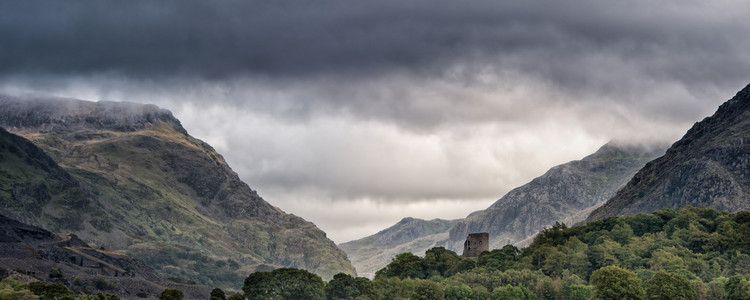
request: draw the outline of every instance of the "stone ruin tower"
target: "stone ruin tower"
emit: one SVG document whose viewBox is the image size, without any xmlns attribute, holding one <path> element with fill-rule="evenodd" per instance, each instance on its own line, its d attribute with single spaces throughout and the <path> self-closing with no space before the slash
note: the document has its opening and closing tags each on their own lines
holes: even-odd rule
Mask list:
<svg viewBox="0 0 750 300">
<path fill-rule="evenodd" d="M 467 236 L 466 242 L 465 240 L 464 244 L 463 257 L 476 257 L 480 255 L 484 251 L 489 251 L 489 233 L 472 233 Z"/>
</svg>

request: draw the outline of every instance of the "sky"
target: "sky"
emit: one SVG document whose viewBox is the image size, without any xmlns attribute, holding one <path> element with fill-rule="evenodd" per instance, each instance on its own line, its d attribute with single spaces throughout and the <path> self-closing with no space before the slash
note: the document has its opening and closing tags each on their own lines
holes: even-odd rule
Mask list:
<svg viewBox="0 0 750 300">
<path fill-rule="evenodd" d="M 128 1 L 77 0 L 0 1 L 0 93 L 16 95 L 48 95 L 83 99 L 152 103 L 171 110 L 191 135 L 210 143 L 240 176 L 269 203 L 315 223 L 337 243 L 360 238 L 385 228 L 405 217 L 453 219 L 487 207 L 512 188 L 522 185 L 553 166 L 584 157 L 612 139 L 623 143 L 671 142 L 750 82 L 750 2 L 735 0 L 518 1 L 490 0 L 460 1 L 438 0 L 200 1 L 196 0 Z"/>
</svg>

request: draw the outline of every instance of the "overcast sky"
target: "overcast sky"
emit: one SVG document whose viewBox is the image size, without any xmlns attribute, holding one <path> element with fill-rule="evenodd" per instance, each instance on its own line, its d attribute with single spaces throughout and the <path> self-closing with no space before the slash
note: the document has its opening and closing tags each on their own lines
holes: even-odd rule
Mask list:
<svg viewBox="0 0 750 300">
<path fill-rule="evenodd" d="M 315 223 L 337 243 L 360 238 L 394 224 L 403 217 L 458 218 L 486 207 L 511 189 L 525 183 L 555 165 L 584 157 L 612 139 L 630 142 L 675 141 L 694 123 L 711 113 L 750 81 L 750 1 L 647 0 L 625 1 L 575 0 L 504 1 L 500 0 L 455 1 L 439 0 L 200 1 L 196 0 L 128 1 L 4 1 L 0 1 L 0 92 L 12 94 L 40 94 L 84 99 L 154 103 L 173 112 L 192 135 L 213 145 L 246 182 L 272 204 Z"/>
</svg>

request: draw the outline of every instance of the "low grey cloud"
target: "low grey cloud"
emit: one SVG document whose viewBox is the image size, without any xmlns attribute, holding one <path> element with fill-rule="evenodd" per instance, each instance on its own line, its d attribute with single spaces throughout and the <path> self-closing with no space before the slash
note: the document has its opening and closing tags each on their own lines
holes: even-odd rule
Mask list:
<svg viewBox="0 0 750 300">
<path fill-rule="evenodd" d="M 613 3 L 587 0 L 565 1 L 474 1 L 470 3 L 443 0 L 385 1 L 219 1 L 6 1 L 0 4 L 0 76 L 26 75 L 31 77 L 108 76 L 162 85 L 181 80 L 191 86 L 196 82 L 217 84 L 232 93 L 232 85 L 245 85 L 244 79 L 251 78 L 252 83 L 283 90 L 289 85 L 307 85 L 321 96 L 302 99 L 273 99 L 270 104 L 243 90 L 225 99 L 275 110 L 296 118 L 317 113 L 344 112 L 420 127 L 439 125 L 447 121 L 487 121 L 485 105 L 469 99 L 446 97 L 445 106 L 476 108 L 472 111 L 457 111 L 449 117 L 434 112 L 435 103 L 428 106 L 415 102 L 408 89 L 379 80 L 374 87 L 371 78 L 389 78 L 403 82 L 418 78 L 438 84 L 444 80 L 473 86 L 496 83 L 481 81 L 488 74 L 507 82 L 528 80 L 572 97 L 554 101 L 607 101 L 606 97 L 617 93 L 617 102 L 629 101 L 653 111 L 643 91 L 657 89 L 666 83 L 678 85 L 697 95 L 712 89 L 735 89 L 750 73 L 749 41 L 742 38 L 750 28 L 745 16 L 749 5 L 740 1 L 653 1 L 637 0 Z M 701 113 L 687 107 L 687 111 L 675 110 L 662 117 L 690 119 Z M 364 89 L 339 89 L 352 84 Z"/>
<path fill-rule="evenodd" d="M 641 0 L 619 1 L 452 1 L 446 0 L 312 1 L 223 1 L 173 0 L 157 1 L 41 0 L 0 2 L 0 92 L 52 94 L 65 97 L 154 103 L 172 110 L 194 136 L 206 140 L 224 154 L 232 167 L 270 202 L 315 222 L 337 241 L 353 238 L 408 216 L 453 218 L 488 205 L 502 194 L 540 174 L 553 165 L 583 157 L 610 139 L 632 141 L 672 141 L 750 81 L 749 3 L 743 1 Z M 359 226 L 327 209 L 330 203 L 364 213 L 350 214 L 362 222 Z M 435 209 L 435 202 L 449 209 Z"/>
</svg>

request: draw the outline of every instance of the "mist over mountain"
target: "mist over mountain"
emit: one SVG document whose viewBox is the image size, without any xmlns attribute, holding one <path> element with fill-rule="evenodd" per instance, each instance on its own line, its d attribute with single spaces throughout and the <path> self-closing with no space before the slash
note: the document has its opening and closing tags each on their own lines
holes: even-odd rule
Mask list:
<svg viewBox="0 0 750 300">
<path fill-rule="evenodd" d="M 650 162 L 633 177 L 624 188 L 602 206 L 592 212 L 587 221 L 597 220 L 612 216 L 618 216 L 652 212 L 662 208 L 678 208 L 687 206 L 704 207 L 733 212 L 750 209 L 750 84 L 729 100 L 722 104 L 714 114 L 697 123 L 679 140 L 672 145 L 663 156 Z"/>
<path fill-rule="evenodd" d="M 0 96 L 0 126 L 29 140 L 41 149 L 21 157 L 2 162 L 19 164 L 26 157 L 39 157 L 24 166 L 30 172 L 19 171 L 12 175 L 15 180 L 4 182 L 2 197 L 13 204 L 0 209 L 0 213 L 46 228 L 72 232 L 93 246 L 123 251 L 146 261 L 164 276 L 212 285 L 229 286 L 239 284 L 243 276 L 259 268 L 292 267 L 308 269 L 326 278 L 340 272 L 354 274 L 354 269 L 343 252 L 313 224 L 272 206 L 241 180 L 211 146 L 190 136 L 170 112 L 152 105 L 112 102 L 89 102 L 71 99 L 23 98 Z M 47 168 L 47 173 L 33 171 Z M 24 208 L 36 204 L 35 210 Z M 48 181 L 48 177 L 63 178 Z M 41 187 L 30 189 L 29 184 Z M 4 170 L 15 170 L 12 165 Z"/>
</svg>

